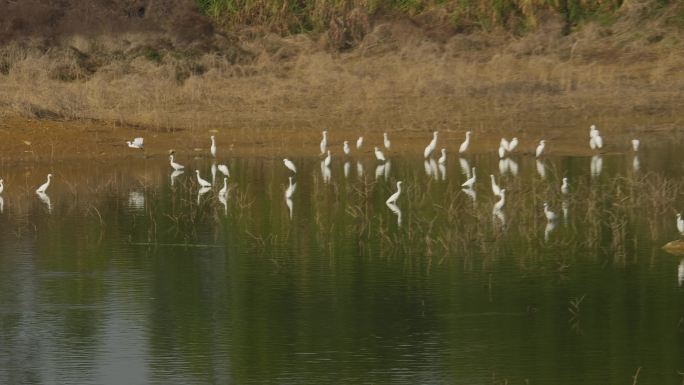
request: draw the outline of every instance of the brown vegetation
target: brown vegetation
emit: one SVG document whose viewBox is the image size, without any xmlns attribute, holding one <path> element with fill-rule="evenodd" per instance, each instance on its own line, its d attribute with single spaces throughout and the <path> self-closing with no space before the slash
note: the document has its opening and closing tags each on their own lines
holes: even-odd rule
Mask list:
<svg viewBox="0 0 684 385">
<path fill-rule="evenodd" d="M 33 0 L 36 9 L 44 10 L 43 25 L 27 24 L 15 2 L 5 2 L 9 11 L 0 17 L 0 115 L 67 121 L 81 120 L 92 126 L 127 126 L 157 134 L 185 130 L 186 134 L 222 129 L 235 145 L 255 142 L 245 133 L 272 131 L 273 147 L 287 140 L 286 132 L 317 132 L 324 128 L 361 132 L 403 131 L 408 143 L 428 130 L 440 129 L 459 137 L 466 128 L 481 133 L 504 131 L 534 140 L 542 130 L 560 147 L 572 152 L 577 130 L 584 132 L 590 123 L 598 123 L 607 134 L 627 134 L 643 130 L 669 132 L 681 126 L 684 103 L 684 60 L 681 29 L 670 26 L 668 12 L 682 12 L 676 4 L 661 12 L 661 18 L 646 17 L 650 2 L 626 1 L 620 9 L 620 17 L 608 26 L 592 21 L 569 35 L 564 34 L 565 21 L 557 17 L 541 18 L 536 30 L 521 36 L 502 31 L 462 33 L 404 17 L 366 20 L 368 29 L 351 50 L 336 51 L 334 26 L 326 34 L 282 36 L 245 28 L 239 33 L 217 33 L 189 2 L 168 0 L 155 3 L 141 16 L 135 12 L 135 2 L 125 2 L 133 12 L 126 13 L 112 5 L 107 14 L 90 14 L 89 2 L 73 2 L 71 9 L 56 11 L 46 5 L 54 2 Z M 81 20 L 94 31 L 74 31 L 75 20 Z M 14 142 L 4 140 L 3 151 Z M 318 140 L 306 135 L 305 143 Z"/>
</svg>

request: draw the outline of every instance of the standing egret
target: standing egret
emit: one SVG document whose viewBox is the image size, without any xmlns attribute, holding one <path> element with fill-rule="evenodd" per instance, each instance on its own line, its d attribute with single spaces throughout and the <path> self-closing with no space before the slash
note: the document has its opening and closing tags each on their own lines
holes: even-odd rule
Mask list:
<svg viewBox="0 0 684 385">
<path fill-rule="evenodd" d="M 445 164 L 447 159 L 446 150 L 447 149 L 443 148 L 441 150 L 441 155 L 439 159 L 438 158 L 438 163 L 441 165 Z"/>
<path fill-rule="evenodd" d="M 491 184 L 492 192 L 493 190 L 494 195 L 498 196 L 502 195 L 501 194 L 502 189 L 498 186 L 495 180 L 495 178 L 493 174 L 490 174 Z"/>
<path fill-rule="evenodd" d="M 224 177 L 224 184 L 223 188 L 219 191 L 219 195 L 226 195 L 228 191 L 228 186 L 227 182 L 228 178 L 226 177 Z"/>
<path fill-rule="evenodd" d="M 633 151 L 636 152 L 637 152 L 639 148 L 640 144 L 640 143 L 639 139 L 633 139 L 631 140 Z"/>
<path fill-rule="evenodd" d="M 680 234 L 683 235 L 684 235 L 684 219 L 682 219 L 681 214 L 682 213 L 677 213 L 676 218 L 676 222 L 677 228 Z"/>
<path fill-rule="evenodd" d="M 590 127 L 590 138 L 593 138 L 597 136 L 598 134 L 598 129 L 597 131 L 596 125 L 592 124 Z"/>
<path fill-rule="evenodd" d="M 184 169 L 184 166 L 175 162 L 175 158 L 173 154 L 172 153 L 169 157 L 171 166 L 175 171 L 179 171 Z"/>
<path fill-rule="evenodd" d="M 386 200 L 386 204 L 395 204 L 395 203 L 400 195 L 401 191 L 401 187 L 402 181 L 398 181 L 397 184 L 397 191 L 393 194 Z"/>
<path fill-rule="evenodd" d="M 375 155 L 377 159 L 378 160 L 384 162 L 386 161 L 386 159 L 382 151 L 376 146 L 374 148 Z"/>
<path fill-rule="evenodd" d="M 228 167 L 224 164 L 221 164 L 217 166 L 218 170 L 222 173 L 227 177 L 230 177 L 230 175 Z"/>
<path fill-rule="evenodd" d="M 400 226 L 401 226 L 402 218 L 402 214 L 401 210 L 397 205 L 393 203 L 387 202 L 386 204 L 391 211 L 397 216 L 397 225 Z"/>
<path fill-rule="evenodd" d="M 1 177 L 0 179 L 0 193 L 1 195 L 4 190 L 4 181 Z"/>
<path fill-rule="evenodd" d="M 356 148 L 359 149 L 362 147 L 364 138 L 362 137 L 364 136 L 361 136 L 357 139 L 356 144 Z"/>
<path fill-rule="evenodd" d="M 348 142 L 349 141 L 344 141 L 343 146 L 343 151 L 345 155 L 350 155 L 350 148 Z"/>
<path fill-rule="evenodd" d="M 211 143 L 210 152 L 212 156 L 212 157 L 216 157 L 217 149 L 217 148 L 214 135 L 211 135 L 210 140 L 211 138 Z"/>
<path fill-rule="evenodd" d="M 135 137 L 131 143 L 131 141 L 127 141 L 128 147 L 133 148 L 139 149 L 143 149 L 143 143 L 144 139 L 141 137 Z"/>
<path fill-rule="evenodd" d="M 322 133 L 323 136 L 321 141 L 320 144 L 321 155 L 325 154 L 327 146 L 327 135 L 328 131 L 326 130 L 325 129 Z"/>
<path fill-rule="evenodd" d="M 602 149 L 603 145 L 603 141 L 601 135 L 597 133 L 595 137 L 594 136 L 594 141 L 597 149 Z"/>
<path fill-rule="evenodd" d="M 286 158 L 284 158 L 283 161 L 285 167 L 292 171 L 293 173 L 297 173 L 296 168 L 293 162 Z"/>
<path fill-rule="evenodd" d="M 466 135 L 464 142 L 460 145 L 459 149 L 459 153 L 461 153 L 461 154 L 466 152 L 469 146 L 470 140 L 471 131 L 467 131 L 465 135 Z"/>
<path fill-rule="evenodd" d="M 473 167 L 472 170 L 472 176 L 461 185 L 461 187 L 472 188 L 475 182 L 476 182 L 476 178 L 475 167 Z"/>
<path fill-rule="evenodd" d="M 544 201 L 543 207 L 544 213 L 547 219 L 547 221 L 552 222 L 556 221 L 557 219 L 557 215 L 553 212 L 548 209 L 548 204 L 545 202 Z"/>
<path fill-rule="evenodd" d="M 510 142 L 508 145 L 506 150 L 510 153 L 514 151 L 514 150 L 517 146 L 519 142 L 516 136 Z"/>
<path fill-rule="evenodd" d="M 211 183 L 205 180 L 200 177 L 200 171 L 198 170 L 196 170 L 196 175 L 198 182 L 202 188 L 207 188 L 211 187 Z"/>
<path fill-rule="evenodd" d="M 562 180 L 561 190 L 562 194 L 567 195 L 569 191 L 568 181 L 567 177 L 564 177 Z"/>
<path fill-rule="evenodd" d="M 325 159 L 324 160 L 324 165 L 325 167 L 329 167 L 331 163 L 331 154 L 330 150 L 327 150 L 327 155 Z"/>
<path fill-rule="evenodd" d="M 383 133 L 383 138 L 384 146 L 386 149 L 390 149 L 391 145 L 391 143 L 389 139 L 388 140 L 388 135 L 385 131 L 385 133 Z"/>
<path fill-rule="evenodd" d="M 498 152 L 499 158 L 504 158 L 506 154 L 506 149 L 501 143 L 498 149 Z"/>
<path fill-rule="evenodd" d="M 39 187 L 38 188 L 36 191 L 36 193 L 40 194 L 44 194 L 49 186 L 51 181 L 52 175 L 51 173 L 47 175 L 47 181 Z"/>
<path fill-rule="evenodd" d="M 46 205 L 48 213 L 51 213 L 52 210 L 51 201 L 48 195 L 43 192 L 38 192 L 39 191 L 36 192 L 39 199 Z"/>
<path fill-rule="evenodd" d="M 433 135 L 433 137 L 431 141 L 426 147 L 424 150 L 424 158 L 428 158 L 432 153 L 436 147 L 437 143 L 438 132 L 434 130 Z"/>
<path fill-rule="evenodd" d="M 540 140 L 539 144 L 536 149 L 535 154 L 536 157 L 540 157 L 542 154 L 545 148 L 545 140 Z"/>
<path fill-rule="evenodd" d="M 500 196 L 500 200 L 496 202 L 493 208 L 493 210 L 494 212 L 501 211 L 505 203 L 505 189 L 501 189 L 500 192 L 500 194 L 496 194 Z"/>
<path fill-rule="evenodd" d="M 504 152 L 507 151 L 510 145 L 507 139 L 503 138 L 501 138 L 500 143 L 500 148 L 503 148 Z"/>
</svg>

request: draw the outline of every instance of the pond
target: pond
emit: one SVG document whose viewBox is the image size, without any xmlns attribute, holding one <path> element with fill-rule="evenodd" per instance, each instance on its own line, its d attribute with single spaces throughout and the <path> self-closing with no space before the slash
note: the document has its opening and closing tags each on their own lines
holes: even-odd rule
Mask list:
<svg viewBox="0 0 684 385">
<path fill-rule="evenodd" d="M 663 244 L 679 238 L 674 215 L 682 209 L 680 193 L 684 184 L 684 156 L 678 143 L 650 143 L 635 155 L 629 152 L 584 157 L 515 155 L 501 161 L 495 153 L 458 157 L 453 150 L 444 165 L 423 160 L 421 152 L 387 151 L 388 164 L 377 163 L 369 149 L 361 156 L 334 155 L 330 167 L 322 166 L 319 156 L 292 158 L 298 173 L 292 174 L 278 157 L 239 157 L 220 159 L 230 170 L 227 195 L 219 194 L 224 178 L 217 170 L 214 186 L 200 195 L 194 169 L 211 182 L 212 159 L 176 154 L 187 171 L 173 178 L 167 159 L 134 153 L 124 161 L 1 164 L 0 171 L 5 183 L 0 216 L 0 383 L 185 384 L 224 383 L 251 384 L 631 384 L 637 372 L 638 384 L 680 384 L 684 370 L 684 259 L 662 251 Z M 506 191 L 504 208 L 495 212 L 490 173 Z M 49 172 L 55 175 L 45 197 L 33 193 Z M 460 188 L 474 166 L 478 180 L 471 191 Z M 402 180 L 402 192 L 394 206 L 384 203 Z M 558 219 L 548 222 L 542 207 L 545 202 Z M 562 177 L 568 178 L 569 193 L 561 193 Z"/>
</svg>

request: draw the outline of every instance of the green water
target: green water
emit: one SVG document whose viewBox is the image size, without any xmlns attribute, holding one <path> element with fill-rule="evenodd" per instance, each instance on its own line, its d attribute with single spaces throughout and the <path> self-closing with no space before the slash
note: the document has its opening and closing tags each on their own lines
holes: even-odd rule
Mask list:
<svg viewBox="0 0 684 385">
<path fill-rule="evenodd" d="M 416 156 L 392 155 L 389 173 L 367 155 L 350 161 L 347 178 L 343 159 L 334 158 L 327 180 L 317 158 L 293 159 L 298 167 L 291 215 L 284 195 L 289 174 L 279 159 L 225 158 L 232 174 L 225 207 L 218 198 L 221 176 L 213 190 L 200 196 L 191 170 L 199 167 L 205 179 L 211 179 L 210 160 L 176 157 L 190 169 L 170 183 L 170 169 L 165 160 L 134 155 L 122 163 L 3 164 L 1 171 L 6 184 L 0 223 L 0 384 L 181 384 L 631 384 L 639 367 L 638 384 L 679 384 L 684 365 L 684 261 L 661 250 L 662 245 L 678 237 L 673 214 L 684 208 L 679 188 L 684 185 L 683 156 L 673 144 L 653 144 L 639 155 L 639 170 L 634 170 L 632 154 L 602 156 L 600 172 L 592 176 L 591 158 L 549 157 L 543 161 L 544 180 L 531 156 L 517 156 L 518 175 L 500 174 L 499 161 L 493 154 L 466 158 L 478 171 L 475 203 L 459 188 L 465 179 L 457 157 L 450 156 L 443 174 Z M 504 217 L 493 217 L 490 172 L 507 191 Z M 49 171 L 56 175 L 48 192 L 51 209 L 32 192 Z M 402 221 L 383 201 L 394 192 L 396 180 L 403 180 L 405 189 L 397 202 Z M 549 229 L 541 207 L 545 200 L 560 219 Z M 561 177 L 570 179 L 570 195 L 560 194 Z"/>
</svg>

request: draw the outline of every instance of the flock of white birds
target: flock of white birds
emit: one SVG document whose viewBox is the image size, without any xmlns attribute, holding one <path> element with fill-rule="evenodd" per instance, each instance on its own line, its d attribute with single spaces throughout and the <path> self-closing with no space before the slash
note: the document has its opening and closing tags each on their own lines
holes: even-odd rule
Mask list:
<svg viewBox="0 0 684 385">
<path fill-rule="evenodd" d="M 513 165 L 517 171 L 517 164 L 504 162 L 509 154 L 515 151 L 519 143 L 518 138 L 514 137 L 509 141 L 505 138 L 501 139 L 497 152 L 502 161 L 500 165 L 501 172 Z M 493 214 L 504 220 L 502 211 L 505 205 L 506 190 L 498 185 L 494 175 L 490 175 L 492 193 L 500 199 L 493 206 Z M 212 163 L 212 180 L 214 180 L 218 169 L 223 175 L 223 186 L 219 192 L 219 199 L 225 208 L 228 189 L 229 168 L 225 165 Z M 465 194 L 475 200 L 474 186 L 477 181 L 476 167 L 470 168 L 466 162 L 462 162 L 462 166 L 467 172 L 468 179 L 461 185 Z M 326 169 L 330 166 L 332 159 L 331 152 L 328 147 L 328 132 L 323 130 L 320 145 L 320 154 L 325 156 L 322 162 L 322 169 Z M 397 189 L 386 201 L 387 206 L 397 215 L 399 224 L 401 224 L 401 211 L 396 204 L 402 192 L 402 181 L 397 181 Z M 604 143 L 599 131 L 595 125 L 591 125 L 589 133 L 589 145 L 592 150 L 602 150 Z M 35 191 L 38 196 L 51 210 L 50 199 L 46 194 L 51 182 L 52 174 L 48 174 L 46 182 L 39 186 Z M 434 130 L 432 138 L 425 148 L 423 154 L 425 159 L 430 159 L 437 147 L 439 133 Z M 292 217 L 292 197 L 296 189 L 296 185 L 290 175 L 288 186 L 285 191 L 286 203 Z M 196 178 L 200 188 L 198 197 L 211 189 L 212 183 L 201 177 L 199 170 L 195 170 Z M 184 172 L 186 167 L 176 162 L 175 157 L 172 153 L 169 157 L 170 166 L 174 170 L 171 176 L 171 180 Z M 543 212 L 551 227 L 558 219 L 558 215 L 550 209 L 546 201 L 543 205 Z M 467 154 L 471 141 L 471 131 L 466 131 L 464 140 L 459 147 L 459 154 Z M 127 142 L 128 147 L 136 149 L 144 149 L 144 140 L 141 136 Z M 546 146 L 546 141 L 541 139 L 535 150 L 535 158 L 543 157 Z M 383 152 L 378 146 L 374 146 L 374 154 L 378 162 L 387 162 L 387 158 Z M 676 227 L 680 234 L 684 236 L 684 220 L 679 212 L 676 216 Z M 298 173 L 296 166 L 291 160 L 284 158 L 283 162 L 286 168 L 294 174 Z M 211 135 L 210 155 L 215 158 L 217 153 L 217 148 L 215 136 Z M 447 149 L 442 148 L 437 162 L 441 166 L 447 162 Z M 566 196 L 569 192 L 569 185 L 568 178 L 564 177 L 560 189 L 561 193 Z M 383 133 L 383 145 L 386 150 L 390 150 L 391 142 L 387 133 Z M 351 149 L 348 141 L 344 141 L 342 151 L 347 156 L 351 154 Z M 639 139 L 632 139 L 631 143 L 634 153 L 639 150 L 640 143 Z M 357 151 L 361 149 L 364 143 L 364 139 L 362 135 L 356 141 L 356 147 Z M 0 195 L 4 190 L 4 181 L 0 177 Z M 596 166 L 592 158 L 592 172 Z"/>
</svg>

